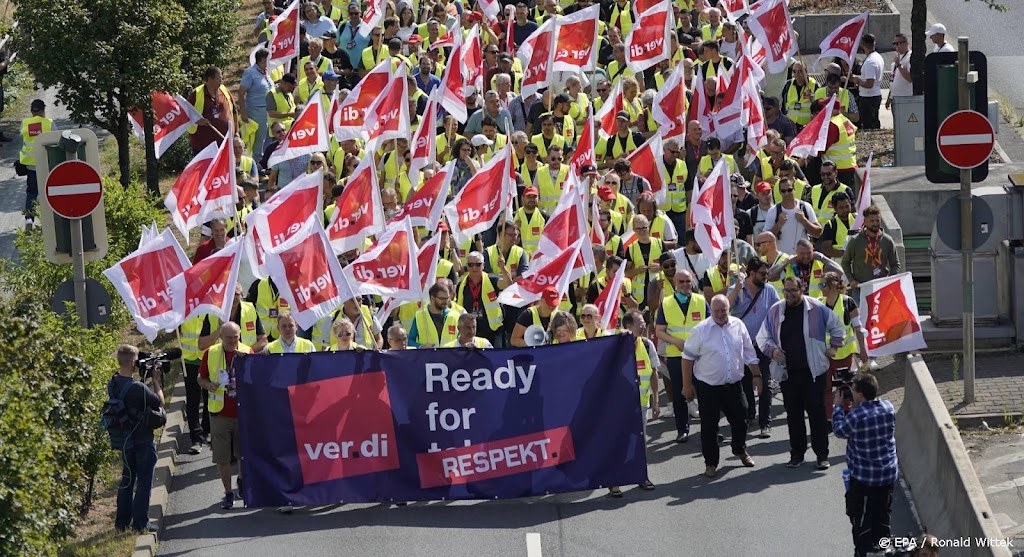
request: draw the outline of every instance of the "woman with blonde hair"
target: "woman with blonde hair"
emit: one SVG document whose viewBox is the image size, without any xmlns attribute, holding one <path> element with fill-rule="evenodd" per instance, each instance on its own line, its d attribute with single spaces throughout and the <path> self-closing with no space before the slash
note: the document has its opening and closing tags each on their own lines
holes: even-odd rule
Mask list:
<svg viewBox="0 0 1024 557">
<path fill-rule="evenodd" d="M 565 91 L 570 99 L 570 108 L 568 114 L 578 127 L 582 128 L 589 115 L 590 100 L 586 93 L 582 92 L 582 80 L 577 76 L 574 75 L 567 78 L 565 84 Z"/>
<path fill-rule="evenodd" d="M 333 340 L 330 346 L 330 351 L 340 351 L 355 350 L 360 351 L 365 350 L 365 347 L 354 342 L 355 328 L 353 322 L 347 317 L 343 316 L 336 320 L 332 327 L 332 334 Z"/>
<path fill-rule="evenodd" d="M 327 166 L 326 157 L 321 153 L 315 153 L 311 155 L 307 165 L 306 173 L 311 174 L 319 170 L 327 173 Z"/>
<path fill-rule="evenodd" d="M 568 311 L 559 311 L 551 317 L 548 329 L 548 334 L 552 344 L 559 344 L 571 342 L 576 340 L 577 324 L 574 317 Z"/>
<path fill-rule="evenodd" d="M 576 331 L 576 340 L 587 340 L 598 337 L 605 336 L 607 333 L 600 326 L 601 317 L 599 308 L 593 304 L 587 304 L 582 307 L 580 316 L 582 325 Z"/>
</svg>

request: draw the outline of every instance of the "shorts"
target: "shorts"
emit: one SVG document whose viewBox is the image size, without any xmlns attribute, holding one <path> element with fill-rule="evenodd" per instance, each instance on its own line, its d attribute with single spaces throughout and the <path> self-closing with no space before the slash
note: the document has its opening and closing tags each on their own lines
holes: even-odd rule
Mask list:
<svg viewBox="0 0 1024 557">
<path fill-rule="evenodd" d="M 240 459 L 240 438 L 237 418 L 230 418 L 211 415 L 211 428 L 212 462 L 216 464 L 229 464 L 234 459 Z"/>
</svg>

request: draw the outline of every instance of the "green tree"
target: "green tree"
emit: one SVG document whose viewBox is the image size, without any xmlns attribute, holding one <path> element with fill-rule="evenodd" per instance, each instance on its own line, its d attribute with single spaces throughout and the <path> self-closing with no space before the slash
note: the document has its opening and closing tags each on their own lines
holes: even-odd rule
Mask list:
<svg viewBox="0 0 1024 557">
<path fill-rule="evenodd" d="M 127 185 L 131 178 L 129 168 L 129 138 L 131 131 L 128 114 L 135 107 L 142 107 L 151 123 L 150 91 L 186 91 L 209 63 L 222 63 L 230 56 L 239 2 L 204 0 L 17 0 L 21 54 L 41 86 L 55 88 L 60 102 L 69 108 L 73 121 L 93 124 L 110 132 L 118 142 L 118 160 L 122 184 Z M 149 144 L 147 162 L 147 185 L 151 192 L 157 190 L 156 162 Z"/>
</svg>

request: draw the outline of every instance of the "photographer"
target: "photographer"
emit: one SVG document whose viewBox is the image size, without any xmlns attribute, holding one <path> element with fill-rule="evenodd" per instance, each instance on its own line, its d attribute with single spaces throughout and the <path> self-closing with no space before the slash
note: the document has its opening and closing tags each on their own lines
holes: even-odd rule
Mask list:
<svg viewBox="0 0 1024 557">
<path fill-rule="evenodd" d="M 834 394 L 833 431 L 836 436 L 848 440 L 846 454 L 850 478 L 846 499 L 846 509 L 851 522 L 856 556 L 861 557 L 877 549 L 878 540 L 891 537 L 890 518 L 894 486 L 899 474 L 895 437 L 896 414 L 893 405 L 888 400 L 877 400 L 878 381 L 872 374 L 861 374 L 854 379 L 852 391 L 848 388 L 841 389 Z"/>
<path fill-rule="evenodd" d="M 161 386 L 162 374 L 158 367 L 148 378 L 148 385 L 134 378 L 139 351 L 135 346 L 121 345 L 116 353 L 120 371 L 109 380 L 107 390 L 111 397 L 122 398 L 128 415 L 139 417 L 121 445 L 122 477 L 119 485 L 116 506 L 115 529 L 120 532 L 130 528 L 136 532 L 155 531 L 155 526 L 147 520 L 153 476 L 157 458 L 157 454 L 153 431 L 147 418 L 150 410 L 161 408 L 165 402 Z"/>
</svg>

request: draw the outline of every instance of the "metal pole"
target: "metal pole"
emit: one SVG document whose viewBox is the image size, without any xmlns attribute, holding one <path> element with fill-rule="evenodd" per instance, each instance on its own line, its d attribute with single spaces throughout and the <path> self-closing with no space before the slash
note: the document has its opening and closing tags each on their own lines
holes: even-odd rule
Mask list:
<svg viewBox="0 0 1024 557">
<path fill-rule="evenodd" d="M 963 293 L 963 336 L 964 404 L 972 404 L 975 400 L 975 339 L 974 316 L 974 279 L 973 256 L 972 203 L 971 185 L 972 169 L 960 169 L 961 246 Z M 958 66 L 959 110 L 970 110 L 970 97 L 967 79 L 969 70 L 969 50 L 967 37 L 958 37 Z"/>
<path fill-rule="evenodd" d="M 82 219 L 70 219 L 72 256 L 75 305 L 80 327 L 88 328 L 88 315 L 83 235 Z"/>
</svg>

